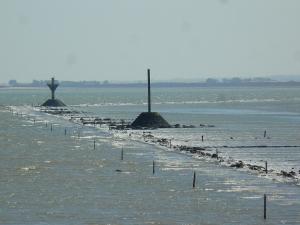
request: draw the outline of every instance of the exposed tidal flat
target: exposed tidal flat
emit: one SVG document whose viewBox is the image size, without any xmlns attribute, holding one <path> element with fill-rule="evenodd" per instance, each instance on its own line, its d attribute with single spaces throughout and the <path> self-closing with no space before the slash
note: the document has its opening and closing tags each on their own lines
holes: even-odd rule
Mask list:
<svg viewBox="0 0 300 225">
<path fill-rule="evenodd" d="M 154 138 L 171 140 L 173 146 L 197 146 L 203 148 L 212 147 L 210 153 L 218 152 L 219 156 L 223 158 L 263 166 L 267 160 L 269 169 L 275 171 L 267 174 L 259 173 L 243 168 L 234 168 L 207 157 L 201 157 L 159 144 L 144 137 L 145 131 L 134 130 L 122 131 L 109 130 L 105 127 L 84 126 L 66 116 L 50 115 L 31 107 L 47 98 L 47 90 L 1 90 L 0 131 L 1 154 L 0 187 L 0 224 L 300 224 L 300 190 L 298 180 L 275 175 L 281 171 L 294 171 L 298 174 L 300 158 L 300 148 L 271 147 L 275 146 L 299 146 L 300 142 L 298 135 L 300 130 L 300 92 L 295 88 L 279 88 L 201 89 L 187 89 L 181 90 L 171 89 L 154 89 L 153 110 L 161 112 L 171 124 L 191 124 L 197 128 L 161 129 L 148 131 Z M 143 89 L 86 89 L 82 90 L 68 89 L 61 89 L 59 97 L 83 116 L 98 116 L 132 121 L 145 107 L 145 95 Z M 263 194 L 267 194 L 267 220 L 263 218 Z M 269 148 L 236 148 L 236 146 L 272 146 Z M 194 189 L 192 186 L 194 170 L 197 176 Z M 153 175 L 153 161 L 155 161 L 155 172 Z M 9 109 L 15 110 L 13 115 Z M 264 138 L 264 130 L 268 132 Z"/>
</svg>

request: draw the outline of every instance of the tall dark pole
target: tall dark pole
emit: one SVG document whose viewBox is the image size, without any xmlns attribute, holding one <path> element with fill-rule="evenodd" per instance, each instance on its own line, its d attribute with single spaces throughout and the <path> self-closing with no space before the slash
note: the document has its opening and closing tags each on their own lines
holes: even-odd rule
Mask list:
<svg viewBox="0 0 300 225">
<path fill-rule="evenodd" d="M 264 218 L 265 220 L 267 216 L 266 215 L 267 199 L 267 197 L 265 193 L 264 195 Z"/>
<path fill-rule="evenodd" d="M 150 114 L 151 110 L 151 94 L 150 79 L 150 69 L 147 70 L 148 76 L 148 111 Z"/>
</svg>

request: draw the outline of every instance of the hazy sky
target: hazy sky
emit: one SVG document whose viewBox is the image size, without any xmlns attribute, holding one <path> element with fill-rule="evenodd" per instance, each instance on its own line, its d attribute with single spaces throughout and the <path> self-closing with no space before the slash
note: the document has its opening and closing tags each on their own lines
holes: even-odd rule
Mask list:
<svg viewBox="0 0 300 225">
<path fill-rule="evenodd" d="M 48 79 L 53 76 L 60 80 L 114 80 L 123 81 L 144 80 L 146 75 L 146 69 L 151 68 L 153 80 L 170 80 L 179 78 L 198 79 L 210 77 L 257 76 L 267 76 L 275 74 L 300 74 L 300 0 L 105 0 L 0 0 L 0 82 L 4 83 L 11 79 L 30 82 L 34 79 L 41 80 Z"/>
</svg>

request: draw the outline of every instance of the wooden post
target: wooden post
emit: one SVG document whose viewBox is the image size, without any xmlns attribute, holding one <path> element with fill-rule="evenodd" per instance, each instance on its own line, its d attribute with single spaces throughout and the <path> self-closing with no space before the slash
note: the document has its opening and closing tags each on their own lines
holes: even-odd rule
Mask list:
<svg viewBox="0 0 300 225">
<path fill-rule="evenodd" d="M 96 148 L 96 140 L 94 138 L 94 151 Z"/>
<path fill-rule="evenodd" d="M 64 133 L 66 137 L 67 134 L 67 129 L 65 127 Z"/>
<path fill-rule="evenodd" d="M 155 161 L 153 159 L 153 174 L 155 174 Z"/>
<path fill-rule="evenodd" d="M 193 188 L 195 188 L 196 178 L 196 172 L 194 170 L 193 179 Z"/>
<path fill-rule="evenodd" d="M 266 138 L 267 131 L 265 129 L 264 134 L 264 138 Z"/>
<path fill-rule="evenodd" d="M 121 160 L 125 159 L 124 158 L 124 154 L 123 149 L 122 147 L 121 154 Z"/>
<path fill-rule="evenodd" d="M 265 163 L 265 172 L 268 173 L 268 164 L 266 160 Z"/>
<path fill-rule="evenodd" d="M 51 129 L 51 133 L 53 131 L 53 127 L 51 123 L 50 131 Z"/>
<path fill-rule="evenodd" d="M 266 219 L 266 210 L 267 198 L 266 194 L 264 194 L 264 219 Z"/>
<path fill-rule="evenodd" d="M 151 91 L 150 76 L 150 69 L 147 70 L 148 84 L 148 111 L 150 114 L 151 110 Z"/>
<path fill-rule="evenodd" d="M 46 127 L 48 127 L 48 123 L 46 121 L 45 126 Z"/>
</svg>

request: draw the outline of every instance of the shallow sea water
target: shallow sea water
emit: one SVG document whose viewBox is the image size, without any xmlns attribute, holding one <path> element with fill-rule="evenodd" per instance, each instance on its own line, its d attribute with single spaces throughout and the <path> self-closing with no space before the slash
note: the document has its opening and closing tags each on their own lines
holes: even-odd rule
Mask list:
<svg viewBox="0 0 300 225">
<path fill-rule="evenodd" d="M 1 90 L 1 105 L 12 106 L 15 111 L 24 115 L 14 115 L 4 106 L 0 107 L 0 224 L 239 224 L 300 224 L 300 188 L 297 182 L 270 174 L 260 175 L 245 169 L 234 169 L 211 160 L 177 152 L 164 147 L 144 142 L 140 137 L 142 131 L 132 131 L 132 138 L 123 132 L 114 132 L 104 128 L 84 127 L 69 121 L 65 118 L 44 114 L 33 109 L 30 105 L 35 102 L 32 97 L 42 102 L 38 96 L 48 95 L 45 90 Z M 158 111 L 171 123 L 192 124 L 212 124 L 216 127 L 188 129 L 162 129 L 151 131 L 154 136 L 172 138 L 173 143 L 197 146 L 232 146 L 260 144 L 273 145 L 299 145 L 300 110 L 298 104 L 300 100 L 295 89 L 288 89 L 280 95 L 275 89 L 235 90 L 219 89 L 214 92 L 209 90 L 186 90 L 180 98 L 176 98 L 176 90 L 152 90 L 160 98 L 154 98 L 153 108 Z M 122 96 L 123 90 L 84 90 L 62 89 L 60 98 L 77 110 L 85 111 L 84 115 L 97 115 L 105 117 L 132 119 L 145 109 L 142 89 L 127 90 Z M 270 168 L 275 170 L 299 168 L 299 148 L 277 148 L 257 149 L 219 148 L 220 154 L 239 160 L 249 161 L 263 164 L 263 160 L 268 160 Z M 263 219 L 263 194 L 268 197 L 267 220 Z M 191 188 L 194 170 L 197 176 L 195 189 Z M 265 128 L 270 139 L 262 138 Z M 156 162 L 155 174 L 152 173 L 153 160 Z M 76 102 L 71 96 L 81 95 Z M 205 136 L 205 141 L 201 142 L 201 135 Z M 125 157 L 121 160 L 122 148 Z M 92 146 L 96 139 L 96 149 Z M 66 127 L 67 135 L 63 135 Z M 261 94 L 264 98 L 258 99 Z"/>
</svg>

